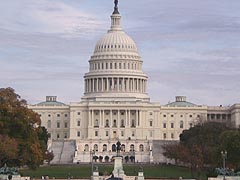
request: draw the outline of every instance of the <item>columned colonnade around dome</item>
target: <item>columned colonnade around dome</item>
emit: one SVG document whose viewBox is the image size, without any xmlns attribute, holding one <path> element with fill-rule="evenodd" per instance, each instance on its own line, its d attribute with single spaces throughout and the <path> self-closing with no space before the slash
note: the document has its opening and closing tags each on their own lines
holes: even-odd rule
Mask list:
<svg viewBox="0 0 240 180">
<path fill-rule="evenodd" d="M 147 87 L 147 83 L 146 79 L 135 78 L 125 77 L 101 77 L 99 78 L 89 78 L 85 79 L 85 93 L 89 93 L 106 92 L 133 92 L 146 93 Z"/>
</svg>

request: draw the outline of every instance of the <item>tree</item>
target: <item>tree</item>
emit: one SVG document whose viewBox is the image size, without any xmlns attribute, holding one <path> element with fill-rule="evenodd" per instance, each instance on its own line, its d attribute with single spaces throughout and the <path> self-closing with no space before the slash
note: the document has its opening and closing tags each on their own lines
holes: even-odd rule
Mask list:
<svg viewBox="0 0 240 180">
<path fill-rule="evenodd" d="M 5 159 L 0 159 L 0 165 L 3 165 L 4 161 L 6 162 L 10 161 L 14 165 L 27 165 L 32 168 L 36 168 L 43 163 L 44 157 L 46 150 L 47 137 L 47 133 L 45 129 L 41 127 L 41 121 L 39 115 L 31 110 L 27 108 L 27 102 L 23 99 L 11 88 L 1 88 L 0 91 L 0 135 L 3 137 L 8 138 L 11 143 L 8 147 L 1 143 L 0 148 L 4 150 L 1 152 L 0 157 L 4 154 Z M 13 156 L 11 157 L 3 153 L 9 148 L 13 147 L 14 146 L 17 151 L 16 154 L 12 149 Z"/>
<path fill-rule="evenodd" d="M 236 130 L 229 130 L 222 133 L 220 137 L 221 141 L 221 143 L 219 149 L 219 156 L 221 155 L 220 152 L 226 150 L 227 152 L 227 161 L 228 167 L 232 169 L 236 169 L 240 168 L 240 129 Z"/>
<path fill-rule="evenodd" d="M 18 152 L 17 150 L 18 144 L 16 140 L 5 135 L 0 135 L 0 160 L 1 164 L 0 165 L 2 165 L 9 160 L 13 160 L 17 158 L 17 154 Z"/>
<path fill-rule="evenodd" d="M 165 151 L 164 155 L 167 157 L 176 161 L 176 163 L 181 162 L 190 167 L 193 176 L 194 172 L 197 172 L 198 178 L 201 178 L 201 173 L 204 167 L 216 167 L 219 163 L 220 158 L 219 157 L 219 146 L 222 140 L 220 139 L 221 134 L 227 130 L 232 129 L 223 123 L 211 122 L 206 122 L 204 123 L 200 123 L 193 127 L 187 130 L 184 130 L 180 136 L 180 142 L 177 144 L 171 144 L 164 147 Z"/>
</svg>

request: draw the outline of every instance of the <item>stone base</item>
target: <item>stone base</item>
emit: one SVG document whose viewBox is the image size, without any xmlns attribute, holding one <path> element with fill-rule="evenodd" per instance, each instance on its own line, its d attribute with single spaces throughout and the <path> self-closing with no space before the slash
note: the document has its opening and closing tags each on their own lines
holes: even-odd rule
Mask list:
<svg viewBox="0 0 240 180">
<path fill-rule="evenodd" d="M 112 173 L 114 176 L 115 177 L 123 178 L 127 175 L 124 174 L 122 162 L 122 157 L 115 157 L 114 160 L 114 171 L 113 169 Z"/>
</svg>

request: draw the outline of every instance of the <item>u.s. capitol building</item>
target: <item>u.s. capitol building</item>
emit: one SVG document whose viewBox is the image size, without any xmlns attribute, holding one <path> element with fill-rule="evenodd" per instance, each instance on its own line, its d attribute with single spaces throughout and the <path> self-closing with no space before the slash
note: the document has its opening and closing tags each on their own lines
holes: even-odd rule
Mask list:
<svg viewBox="0 0 240 180">
<path fill-rule="evenodd" d="M 55 155 L 53 163 L 90 162 L 93 156 L 98 157 L 97 161 L 104 162 L 111 161 L 111 158 L 116 155 L 116 142 L 118 139 L 121 143 L 121 154 L 125 161 L 140 162 L 157 162 L 165 160 L 161 155 L 161 145 L 172 140 L 179 140 L 179 136 L 183 130 L 188 129 L 200 121 L 217 121 L 230 123 L 237 127 L 240 125 L 240 104 L 235 104 L 228 107 L 213 107 L 198 105 L 188 102 L 185 96 L 177 96 L 175 102 L 164 105 L 157 103 L 152 103 L 147 93 L 147 75 L 143 72 L 142 67 L 143 62 L 138 52 L 137 47 L 133 40 L 123 30 L 121 26 L 121 17 L 116 3 L 111 18 L 111 26 L 107 33 L 98 41 L 95 47 L 94 52 L 89 61 L 89 71 L 84 75 L 85 86 L 84 93 L 81 102 L 66 104 L 57 101 L 57 96 L 47 96 L 46 101 L 28 107 L 40 114 L 43 126 L 45 126 L 50 134 L 49 147 L 53 151 Z"/>
</svg>

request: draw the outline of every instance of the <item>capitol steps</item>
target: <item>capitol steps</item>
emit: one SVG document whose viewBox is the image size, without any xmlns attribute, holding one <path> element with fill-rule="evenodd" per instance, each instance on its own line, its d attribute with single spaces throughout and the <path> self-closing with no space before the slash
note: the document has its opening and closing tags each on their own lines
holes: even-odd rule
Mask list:
<svg viewBox="0 0 240 180">
<path fill-rule="evenodd" d="M 56 141 L 52 141 L 51 150 L 53 151 L 54 157 L 52 161 L 51 160 L 51 164 L 68 164 L 73 163 L 73 159 L 75 151 L 76 144 L 74 140 L 54 140 Z"/>
</svg>

